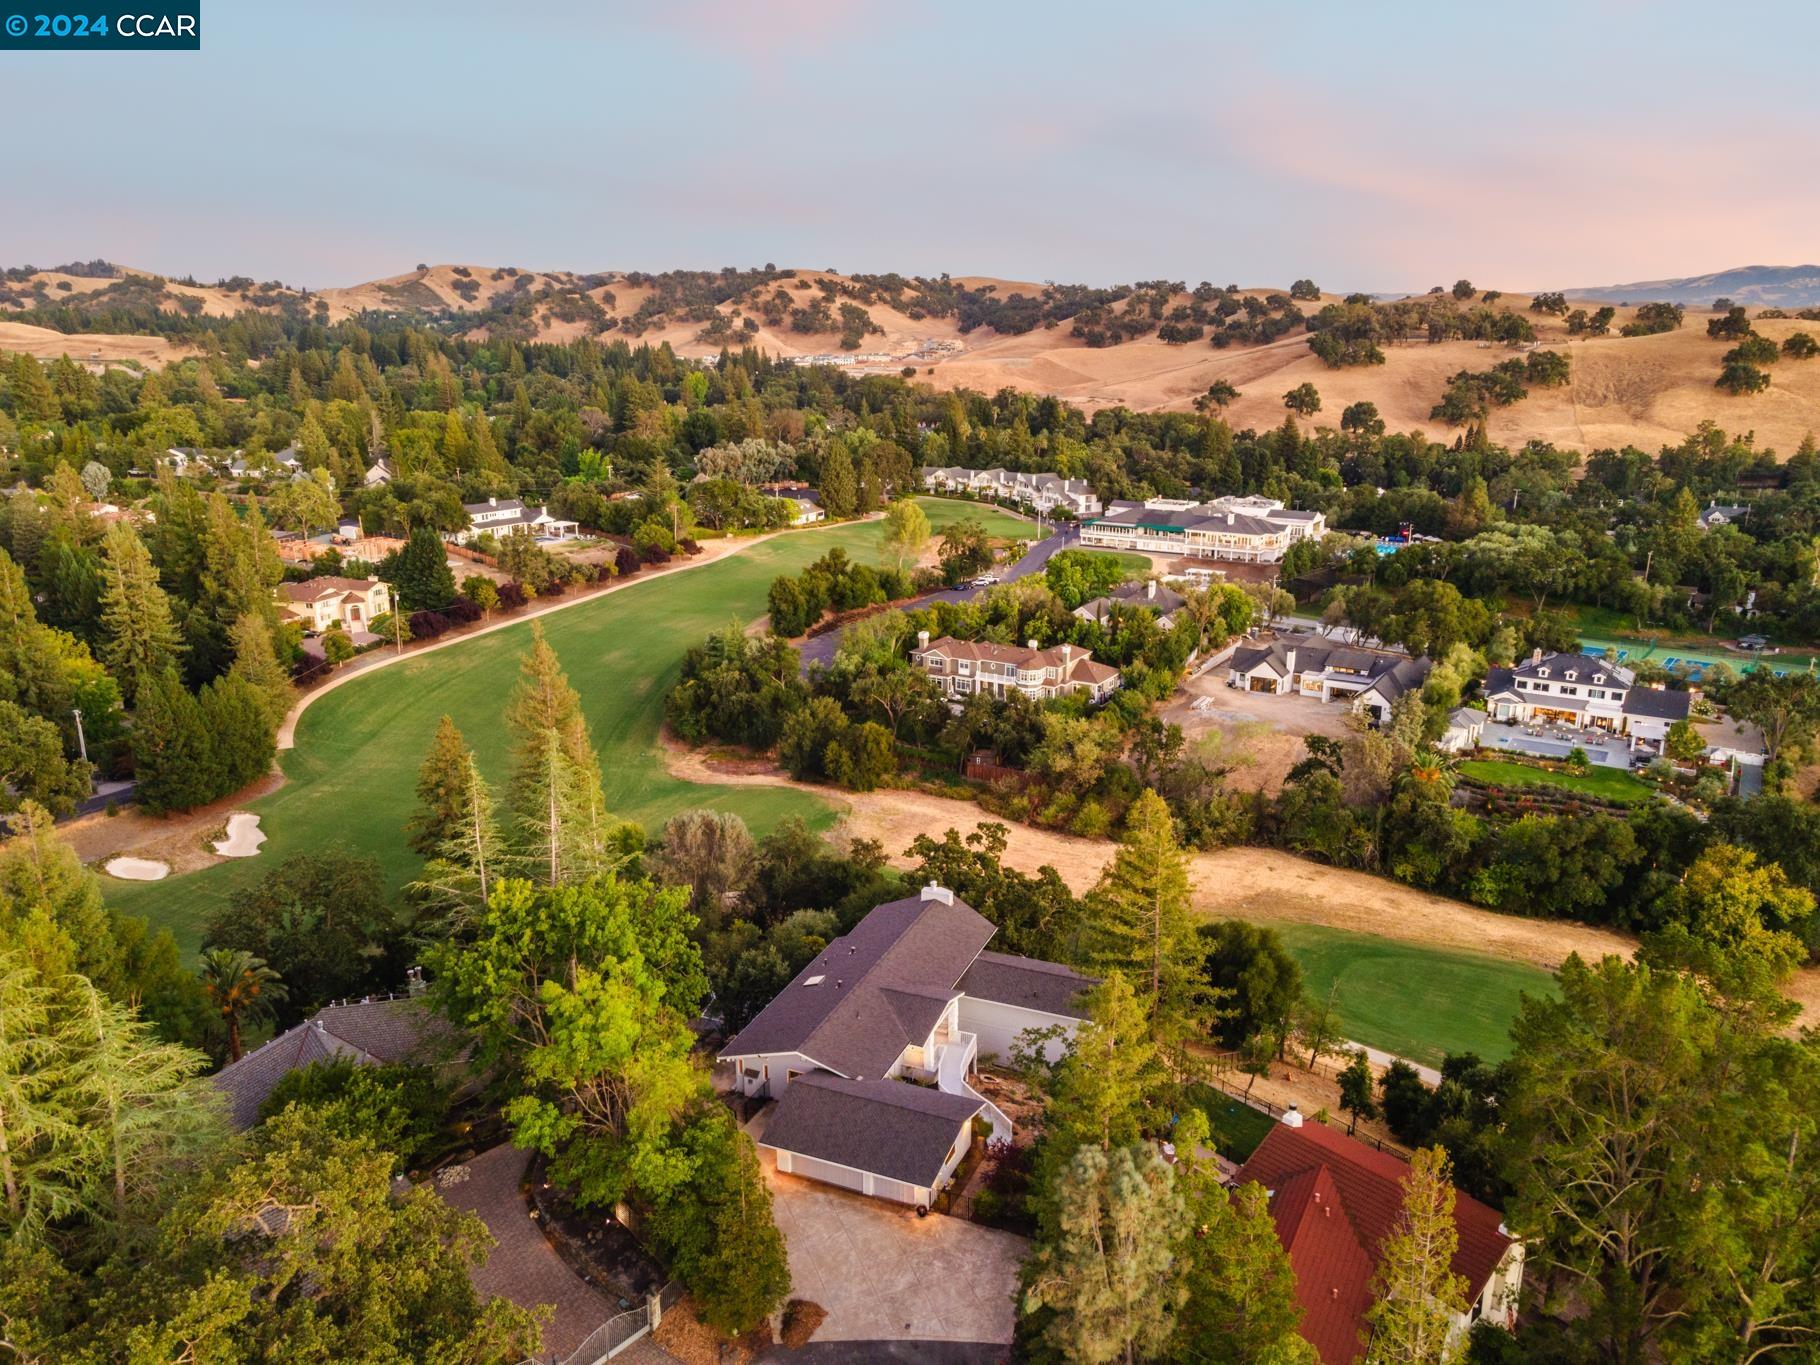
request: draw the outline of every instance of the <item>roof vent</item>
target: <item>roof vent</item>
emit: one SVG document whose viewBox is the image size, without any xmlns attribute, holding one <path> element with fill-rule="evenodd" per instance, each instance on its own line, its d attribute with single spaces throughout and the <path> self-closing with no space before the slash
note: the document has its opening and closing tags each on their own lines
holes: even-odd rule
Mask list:
<svg viewBox="0 0 1820 1365">
<path fill-rule="evenodd" d="M 932 882 L 923 887 L 920 894 L 921 900 L 925 902 L 936 901 L 946 905 L 953 905 L 953 892 L 949 889 Z"/>
</svg>

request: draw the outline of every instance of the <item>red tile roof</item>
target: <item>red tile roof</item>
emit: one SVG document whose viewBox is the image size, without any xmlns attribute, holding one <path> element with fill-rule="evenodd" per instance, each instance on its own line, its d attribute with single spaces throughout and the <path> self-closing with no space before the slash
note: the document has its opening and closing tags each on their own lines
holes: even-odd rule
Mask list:
<svg viewBox="0 0 1820 1365">
<path fill-rule="evenodd" d="M 1298 1279 L 1298 1297 L 1305 1311 L 1300 1331 L 1329 1365 L 1345 1365 L 1362 1352 L 1363 1314 L 1371 1304 L 1370 1283 L 1381 1242 L 1395 1231 L 1402 1212 L 1402 1185 L 1409 1168 L 1405 1161 L 1314 1122 L 1297 1128 L 1277 1123 L 1238 1173 L 1239 1182 L 1256 1181 L 1272 1191 L 1271 1212 Z M 1503 1231 L 1499 1213 L 1471 1196 L 1456 1191 L 1455 1220 L 1459 1241 L 1451 1268 L 1468 1282 L 1468 1301 L 1476 1301 L 1514 1239 Z"/>
</svg>

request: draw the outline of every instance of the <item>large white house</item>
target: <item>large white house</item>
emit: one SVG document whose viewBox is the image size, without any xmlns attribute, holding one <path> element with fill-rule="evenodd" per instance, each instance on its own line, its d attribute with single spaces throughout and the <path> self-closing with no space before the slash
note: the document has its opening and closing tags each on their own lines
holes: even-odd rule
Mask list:
<svg viewBox="0 0 1820 1365">
<path fill-rule="evenodd" d="M 1199 504 L 1179 499 L 1151 499 L 1141 503 L 1115 503 L 1103 513 L 1083 518 L 1080 544 L 1089 547 L 1164 553 L 1194 558 L 1267 563 L 1280 561 L 1293 543 L 1325 534 L 1324 514 L 1285 508 L 1280 501 L 1266 498 L 1230 496 Z"/>
<path fill-rule="evenodd" d="M 973 1141 L 974 1119 L 983 1119 L 997 1140 L 1012 1137 L 1012 1121 L 969 1082 L 981 1058 L 1008 1056 L 1019 1035 L 1053 1028 L 1059 1031 L 1043 1045 L 1051 1061 L 1060 1057 L 1083 1016 L 1081 998 L 1096 982 L 1061 965 L 985 950 L 996 928 L 947 889 L 931 884 L 916 895 L 875 907 L 850 932 L 835 939 L 720 1051 L 720 1061 L 733 1067 L 732 1086 L 743 1095 L 777 1100 L 758 1142 L 775 1153 L 777 1169 L 901 1203 L 928 1206 L 951 1177 Z"/>
<path fill-rule="evenodd" d="M 1407 692 L 1421 688 L 1433 666 L 1429 659 L 1341 644 L 1312 635 L 1293 634 L 1236 648 L 1228 662 L 1227 685 L 1252 692 L 1296 695 L 1325 702 L 1349 701 L 1355 709 L 1369 713 L 1379 725 L 1388 723 L 1396 700 Z"/>
<path fill-rule="evenodd" d="M 1538 721 L 1568 724 L 1583 729 L 1601 729 L 1639 741 L 1660 743 L 1673 723 L 1690 715 L 1691 693 L 1638 685 L 1632 672 L 1605 660 L 1580 653 L 1547 653 L 1537 650 L 1513 668 L 1495 668 L 1489 671 L 1483 690 L 1489 714 L 1494 720 L 1527 723 Z"/>
<path fill-rule="evenodd" d="M 946 636 L 931 642 L 928 631 L 922 631 L 910 656 L 912 665 L 923 669 L 949 700 L 959 700 L 977 692 L 1001 698 L 1015 691 L 1036 700 L 1045 700 L 1075 692 L 1085 692 L 1091 702 L 1102 701 L 1119 688 L 1122 678 L 1119 669 L 1094 661 L 1090 651 L 1068 643 L 1041 649 L 1033 639 L 1023 648 L 980 641 L 963 641 Z"/>
<path fill-rule="evenodd" d="M 533 508 L 516 499 L 501 499 L 494 497 L 480 503 L 463 505 L 470 521 L 467 529 L 456 533 L 451 538 L 458 544 L 466 544 L 483 534 L 496 536 L 530 534 L 542 538 L 563 538 L 579 533 L 579 523 L 552 516 L 544 506 Z"/>
<path fill-rule="evenodd" d="M 1012 471 L 1001 468 L 978 470 L 959 467 L 925 467 L 921 472 L 925 488 L 931 492 L 961 491 L 1031 506 L 1040 512 L 1049 513 L 1059 508 L 1077 517 L 1099 513 L 1102 504 L 1087 480 L 1064 478 L 1053 473 Z"/>
</svg>

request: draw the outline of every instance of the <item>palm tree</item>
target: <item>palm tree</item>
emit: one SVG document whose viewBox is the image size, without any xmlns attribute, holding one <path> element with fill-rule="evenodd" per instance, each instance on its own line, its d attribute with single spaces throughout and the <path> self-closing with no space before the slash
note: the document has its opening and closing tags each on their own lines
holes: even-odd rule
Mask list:
<svg viewBox="0 0 1820 1365">
<path fill-rule="evenodd" d="M 279 975 L 260 958 L 242 950 L 217 948 L 203 954 L 200 969 L 201 984 L 204 994 L 219 1013 L 227 1033 L 229 1063 L 236 1061 L 242 1056 L 241 1025 L 268 1017 L 273 1007 L 286 999 L 288 993 Z"/>
</svg>

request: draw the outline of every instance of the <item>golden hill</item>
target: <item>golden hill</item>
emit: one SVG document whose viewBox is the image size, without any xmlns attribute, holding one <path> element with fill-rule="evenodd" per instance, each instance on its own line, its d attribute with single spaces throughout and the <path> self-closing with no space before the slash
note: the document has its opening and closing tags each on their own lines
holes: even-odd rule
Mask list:
<svg viewBox="0 0 1820 1365">
<path fill-rule="evenodd" d="M 1072 334 L 1067 320 L 1004 335 L 985 324 L 963 332 L 958 315 L 918 315 L 914 296 L 872 280 L 802 269 L 781 277 L 607 272 L 592 274 L 444 264 L 360 284 L 309 292 L 239 279 L 204 286 L 122 269 L 117 279 L 50 272 L 0 282 L 0 307 L 96 306 L 124 292 L 163 311 L 225 317 L 244 312 L 300 309 L 334 323 L 367 312 L 420 315 L 479 340 L 496 330 L 525 340 L 566 341 L 589 335 L 671 346 L 686 357 L 712 356 L 724 345 L 753 345 L 785 357 L 834 356 L 860 373 L 914 373 L 936 387 L 1052 394 L 1086 409 L 1186 410 L 1214 381 L 1225 380 L 1241 392 L 1225 414 L 1236 426 L 1264 428 L 1283 420 L 1283 394 L 1305 381 L 1318 388 L 1323 410 L 1304 425 L 1333 426 L 1348 403 L 1372 401 L 1392 430 L 1420 429 L 1444 438 L 1452 429 L 1428 415 L 1454 372 L 1487 369 L 1515 353 L 1502 345 L 1470 341 L 1388 344 L 1385 365 L 1331 369 L 1310 352 L 1302 331 L 1268 343 L 1216 349 L 1204 339 L 1176 345 L 1151 335 L 1096 348 Z M 1570 355 L 1572 381 L 1491 413 L 1492 439 L 1516 445 L 1535 438 L 1580 451 L 1627 444 L 1655 451 L 1710 419 L 1786 456 L 1809 431 L 1820 431 L 1820 362 L 1781 362 L 1764 394 L 1733 398 L 1713 386 L 1726 345 L 1706 337 L 1707 311 L 1690 308 L 1682 330 L 1648 337 L 1572 338 L 1560 318 L 1529 311 L 1527 296 L 1503 295 L 1494 306 L 1517 310 L 1533 324 L 1540 344 Z M 192 349 L 159 337 L 60 332 L 19 323 L 0 323 L 0 348 L 101 363 L 165 364 Z M 794 313 L 823 297 L 837 323 L 842 302 L 863 308 L 868 330 L 843 352 L 840 328 L 797 331 Z M 991 291 L 997 300 L 1043 295 L 1040 283 L 956 276 L 952 284 Z M 1756 330 L 1774 340 L 1820 324 L 1759 319 Z M 1299 304 L 1310 315 L 1336 295 Z M 1614 332 L 1636 311 L 1619 307 Z M 1276 291 L 1247 288 L 1258 299 Z"/>
</svg>

